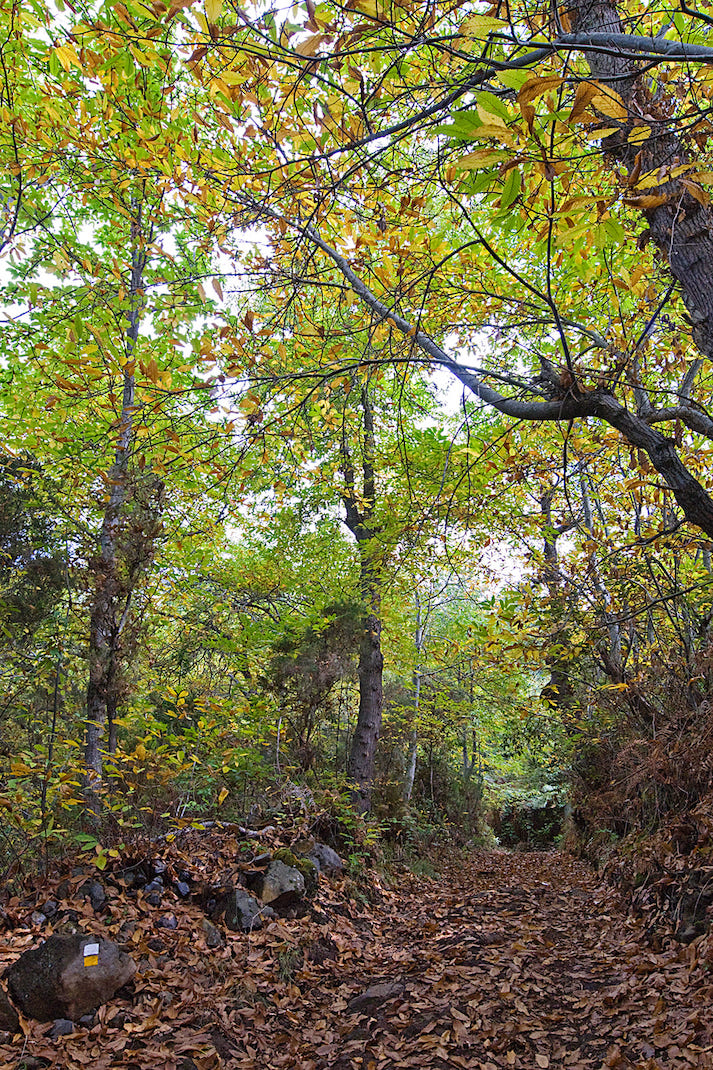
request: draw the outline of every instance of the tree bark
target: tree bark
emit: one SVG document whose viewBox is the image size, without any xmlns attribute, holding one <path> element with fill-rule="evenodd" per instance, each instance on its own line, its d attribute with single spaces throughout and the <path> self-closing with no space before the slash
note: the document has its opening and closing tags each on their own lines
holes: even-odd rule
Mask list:
<svg viewBox="0 0 713 1070">
<path fill-rule="evenodd" d="M 116 749 L 115 716 L 119 701 L 122 633 L 127 620 L 131 594 L 120 574 L 120 538 L 124 511 L 129 491 L 129 464 L 133 441 L 135 390 L 134 363 L 143 298 L 143 273 L 147 256 L 141 242 L 141 208 L 137 206 L 136 221 L 132 226 L 134 241 L 129 292 L 130 307 L 127 313 L 129 325 L 125 338 L 125 357 L 122 404 L 113 463 L 108 473 L 109 494 L 103 516 L 99 542 L 99 554 L 92 564 L 94 575 L 94 594 L 90 615 L 89 652 L 89 679 L 87 691 L 87 728 L 85 750 L 85 796 L 89 813 L 94 823 L 100 820 L 104 741 L 107 721 L 110 729 L 109 749 Z"/>
<path fill-rule="evenodd" d="M 709 358 L 713 356 L 713 209 L 692 195 L 683 175 L 645 190 L 648 196 L 664 197 L 662 204 L 641 208 L 649 226 L 651 238 L 681 289 L 692 327 L 693 339 L 700 352 Z M 593 77 L 598 81 L 610 84 L 623 99 L 629 111 L 628 121 L 621 131 L 604 140 L 603 149 L 624 164 L 630 174 L 636 169 L 642 174 L 690 163 L 690 155 L 677 134 L 671 129 L 651 136 L 639 146 L 630 144 L 627 139 L 632 128 L 649 112 L 656 109 L 656 103 L 651 101 L 633 54 L 613 48 L 608 52 L 587 52 L 587 61 Z M 622 24 L 616 4 L 607 0 L 576 0 L 569 11 L 575 35 L 616 35 L 622 33 Z M 635 207 L 637 198 L 633 196 L 630 200 Z"/>
<path fill-rule="evenodd" d="M 365 612 L 359 649 L 359 709 L 347 766 L 348 775 L 355 785 L 352 798 L 353 804 L 359 812 L 366 813 L 370 810 L 375 768 L 375 760 L 383 713 L 383 656 L 381 648 L 381 584 L 375 540 L 374 516 L 376 491 L 375 478 L 375 440 L 373 416 L 367 385 L 362 388 L 361 399 L 363 435 L 362 454 L 363 493 L 359 496 L 356 491 L 354 470 L 345 433 L 342 440 L 342 469 L 345 481 L 343 500 L 346 512 L 345 523 L 357 541 L 360 565 L 360 589 Z"/>
<path fill-rule="evenodd" d="M 402 797 L 405 803 L 409 803 L 412 795 L 417 765 L 418 747 L 418 728 L 417 723 L 420 704 L 421 676 L 421 657 L 424 643 L 425 633 L 421 602 L 417 591 L 416 596 L 416 607 L 417 611 L 415 636 L 414 637 L 417 654 L 417 660 L 413 675 L 413 705 L 412 726 L 409 738 L 409 745 Z"/>
</svg>

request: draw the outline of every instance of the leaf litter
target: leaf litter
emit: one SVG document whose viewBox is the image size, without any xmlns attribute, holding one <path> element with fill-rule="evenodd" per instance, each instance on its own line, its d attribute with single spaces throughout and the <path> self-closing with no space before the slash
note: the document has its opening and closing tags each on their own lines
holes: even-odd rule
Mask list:
<svg viewBox="0 0 713 1070">
<path fill-rule="evenodd" d="M 401 872 L 387 885 L 373 877 L 367 899 L 349 879 L 324 881 L 307 914 L 277 919 L 249 934 L 227 932 L 224 946 L 208 949 L 201 923 L 206 916 L 195 896 L 190 902 L 169 893 L 157 909 L 116 882 L 103 915 L 73 901 L 82 929 L 120 941 L 140 965 L 133 989 L 100 1009 L 91 1027 L 78 1026 L 71 1036 L 48 1038 L 48 1023 L 22 1021 L 24 1038 L 0 1045 L 0 1070 L 47 1066 L 71 1070 L 122 1068 L 129 1070 L 327 1070 L 384 1070 L 397 1067 L 436 1070 L 567 1067 L 571 1070 L 657 1070 L 713 1066 L 713 942 L 705 935 L 685 947 L 669 938 L 654 952 L 642 923 L 629 914 L 616 893 L 583 864 L 558 853 L 509 853 L 494 851 L 448 860 L 437 880 Z M 170 851 L 212 886 L 238 876 L 240 843 L 232 836 L 216 832 Z M 11 901 L 6 916 L 14 922 L 0 950 L 2 969 L 49 932 L 31 927 L 29 913 Z M 169 910 L 179 922 L 174 930 L 158 925 Z M 57 890 L 48 881 L 40 895 Z"/>
</svg>

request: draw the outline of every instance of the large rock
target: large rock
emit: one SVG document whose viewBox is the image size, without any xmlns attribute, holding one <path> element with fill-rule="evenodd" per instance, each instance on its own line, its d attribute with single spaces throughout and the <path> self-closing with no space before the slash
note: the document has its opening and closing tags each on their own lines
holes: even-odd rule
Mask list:
<svg viewBox="0 0 713 1070">
<path fill-rule="evenodd" d="M 307 856 L 309 860 L 313 862 L 318 872 L 324 873 L 327 876 L 338 876 L 344 871 L 344 864 L 336 851 L 327 845 L 322 843 L 316 842 L 313 848 Z"/>
<path fill-rule="evenodd" d="M 227 895 L 221 902 L 219 906 L 219 912 L 224 918 L 225 925 L 233 931 L 248 932 L 262 928 L 263 924 L 262 905 L 243 888 L 236 888 Z M 270 910 L 270 914 L 275 913 Z"/>
<path fill-rule="evenodd" d="M 305 879 L 297 868 L 290 866 L 279 860 L 273 860 L 269 865 L 264 875 L 260 877 L 257 890 L 264 904 L 271 904 L 275 907 L 282 907 L 290 905 L 305 896 Z"/>
<path fill-rule="evenodd" d="M 92 1011 L 113 997 L 116 991 L 133 978 L 137 968 L 134 961 L 113 942 L 80 933 L 69 935 L 51 935 L 40 947 L 25 952 L 5 973 L 11 997 L 25 1015 L 43 1022 L 61 1018 L 75 1020 Z M 87 945 L 98 945 L 98 956 L 85 956 L 84 950 Z"/>
<path fill-rule="evenodd" d="M 14 1033 L 19 1032 L 20 1028 L 19 1018 L 17 1012 L 10 1002 L 4 990 L 0 987 L 0 1030 Z"/>
</svg>

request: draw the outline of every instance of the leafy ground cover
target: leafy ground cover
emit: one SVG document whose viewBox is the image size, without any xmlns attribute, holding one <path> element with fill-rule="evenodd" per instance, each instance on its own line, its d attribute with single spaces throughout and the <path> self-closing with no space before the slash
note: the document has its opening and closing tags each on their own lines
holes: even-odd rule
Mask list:
<svg viewBox="0 0 713 1070">
<path fill-rule="evenodd" d="M 664 938 L 659 952 L 652 949 L 641 923 L 626 913 L 621 900 L 583 864 L 557 853 L 522 854 L 494 851 L 445 862 L 438 878 L 418 877 L 404 869 L 388 885 L 373 881 L 368 902 L 350 879 L 323 882 L 310 911 L 301 917 L 281 918 L 250 934 L 227 933 L 223 947 L 206 946 L 201 902 L 166 898 L 159 908 L 104 878 L 110 896 L 101 916 L 87 902 L 79 910 L 81 927 L 125 941 L 140 964 L 134 990 L 100 1009 L 93 1026 L 50 1040 L 48 1024 L 23 1022 L 24 1042 L 0 1045 L 0 1070 L 45 1066 L 173 1070 L 280 1068 L 358 1070 L 419 1066 L 428 1070 L 561 1067 L 663 1070 L 681 1067 L 713 1067 L 713 943 L 704 936 L 685 946 Z M 237 877 L 238 840 L 224 832 L 190 833 L 165 851 L 169 866 L 185 865 L 209 886 Z M 0 964 L 7 965 L 41 936 L 30 924 L 31 902 L 10 902 Z M 56 890 L 56 882 L 36 889 L 38 901 Z M 169 913 L 178 921 L 175 930 L 163 926 Z M 72 889 L 87 877 L 75 872 Z"/>
</svg>

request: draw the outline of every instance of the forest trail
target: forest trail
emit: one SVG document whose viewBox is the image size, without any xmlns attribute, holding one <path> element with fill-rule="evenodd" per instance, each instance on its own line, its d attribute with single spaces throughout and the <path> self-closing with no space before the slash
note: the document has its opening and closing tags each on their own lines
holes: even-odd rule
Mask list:
<svg viewBox="0 0 713 1070">
<path fill-rule="evenodd" d="M 0 1070 L 45 1066 L 67 1069 L 112 1067 L 142 1070 L 382 1070 L 411 1067 L 424 1070 L 567 1067 L 575 1070 L 713 1067 L 713 979 L 705 959 L 706 939 L 686 947 L 673 943 L 658 955 L 648 946 L 643 928 L 585 866 L 559 854 L 484 853 L 448 865 L 437 880 L 401 873 L 395 887 L 377 890 L 370 904 L 345 895 L 344 882 L 324 883 L 308 916 L 274 921 L 259 933 L 229 934 L 226 946 L 210 951 L 201 938 L 198 906 L 176 904 L 177 929 L 166 932 L 144 911 L 133 943 L 144 958 L 135 995 L 102 1008 L 95 1027 L 49 1041 L 46 1025 L 29 1024 L 22 1061 L 6 1047 L 0 1047 Z"/>
</svg>

